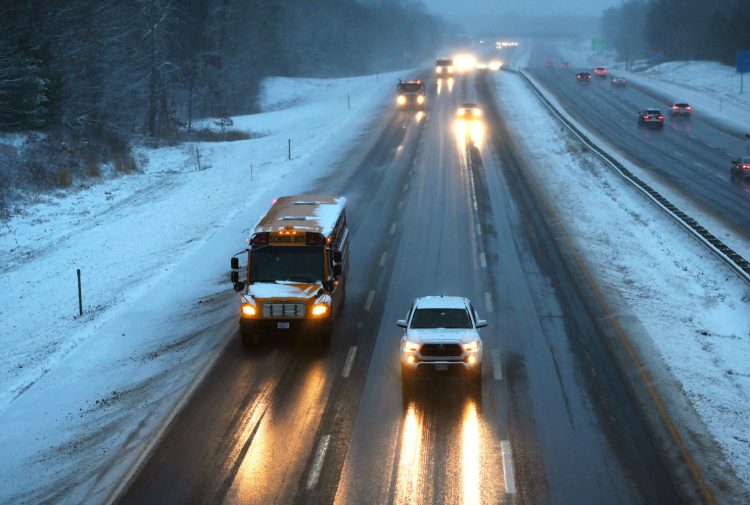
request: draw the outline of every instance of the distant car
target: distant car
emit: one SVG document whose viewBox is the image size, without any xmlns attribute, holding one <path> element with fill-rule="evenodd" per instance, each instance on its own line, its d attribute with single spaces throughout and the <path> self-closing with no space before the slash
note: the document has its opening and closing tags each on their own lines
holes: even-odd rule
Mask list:
<svg viewBox="0 0 750 505">
<path fill-rule="evenodd" d="M 436 65 L 435 70 L 438 78 L 445 77 L 452 77 L 454 73 L 454 63 L 452 58 L 441 57 L 436 59 Z"/>
<path fill-rule="evenodd" d="M 588 83 L 592 80 L 592 75 L 588 72 L 580 72 L 576 74 L 576 78 L 579 83 Z"/>
<path fill-rule="evenodd" d="M 415 299 L 405 319 L 397 321 L 397 326 L 405 329 L 400 342 L 401 382 L 407 385 L 417 370 L 422 369 L 446 370 L 452 368 L 465 372 L 474 383 L 481 383 L 481 377 L 483 346 L 478 329 L 487 326 L 487 321 L 480 319 L 469 299 L 462 297 L 442 296 L 427 296 Z"/>
<path fill-rule="evenodd" d="M 594 68 L 594 75 L 598 77 L 606 78 L 608 73 L 607 69 L 604 67 L 598 67 Z"/>
<path fill-rule="evenodd" d="M 750 177 L 750 156 L 745 156 L 731 161 L 731 173 L 732 179 L 742 179 Z"/>
<path fill-rule="evenodd" d="M 671 105 L 670 111 L 670 115 L 674 117 L 675 116 L 690 116 L 691 112 L 691 107 L 688 103 L 684 102 L 676 102 Z"/>
<path fill-rule="evenodd" d="M 626 87 L 628 82 L 626 78 L 620 77 L 615 76 L 611 78 L 610 83 L 612 87 Z"/>
<path fill-rule="evenodd" d="M 466 102 L 459 107 L 457 111 L 457 115 L 458 119 L 476 119 L 482 116 L 482 111 L 476 103 Z"/>
<path fill-rule="evenodd" d="M 639 112 L 639 126 L 647 126 L 659 128 L 663 128 L 664 124 L 664 119 L 663 115 L 659 109 L 649 108 Z"/>
</svg>

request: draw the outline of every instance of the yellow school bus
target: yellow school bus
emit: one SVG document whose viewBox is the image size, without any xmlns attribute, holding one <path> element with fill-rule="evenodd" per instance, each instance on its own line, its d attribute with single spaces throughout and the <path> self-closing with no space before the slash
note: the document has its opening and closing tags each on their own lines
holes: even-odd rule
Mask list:
<svg viewBox="0 0 750 505">
<path fill-rule="evenodd" d="M 329 344 L 333 325 L 344 302 L 349 259 L 348 228 L 344 198 L 324 195 L 295 195 L 281 197 L 275 200 L 267 212 L 256 225 L 248 243 L 246 268 L 240 270 L 238 254 L 232 258 L 232 280 L 240 296 L 240 334 L 244 345 L 250 347 L 267 338 L 283 338 L 288 333 L 317 339 L 325 345 Z"/>
</svg>

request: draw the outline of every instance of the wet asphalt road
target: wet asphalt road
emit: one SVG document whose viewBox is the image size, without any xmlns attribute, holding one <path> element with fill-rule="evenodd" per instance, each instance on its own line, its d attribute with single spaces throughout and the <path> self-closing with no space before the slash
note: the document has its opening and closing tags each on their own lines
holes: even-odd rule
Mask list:
<svg viewBox="0 0 750 505">
<path fill-rule="evenodd" d="M 252 352 L 243 349 L 237 335 L 127 491 L 120 503 L 340 503 L 524 503 L 585 504 L 682 503 L 682 498 L 606 346 L 607 318 L 587 294 L 585 284 L 560 251 L 562 242 L 548 214 L 523 176 L 524 164 L 511 141 L 512 131 L 491 108 L 492 96 L 479 76 L 459 76 L 453 83 L 429 81 L 429 108 L 425 113 L 393 112 L 375 119 L 368 135 L 343 158 L 335 176 L 319 181 L 311 190 L 347 196 L 353 253 L 345 309 L 328 350 L 316 350 L 285 340 Z M 421 380 L 415 392 L 404 397 L 400 383 L 396 319 L 402 318 L 416 296 L 439 294 L 468 296 L 489 326 L 482 330 L 485 355 L 482 392 L 470 394 L 460 377 L 438 374 Z M 477 101 L 487 111 L 483 120 L 463 127 L 455 122 L 455 110 L 463 100 Z"/>
</svg>

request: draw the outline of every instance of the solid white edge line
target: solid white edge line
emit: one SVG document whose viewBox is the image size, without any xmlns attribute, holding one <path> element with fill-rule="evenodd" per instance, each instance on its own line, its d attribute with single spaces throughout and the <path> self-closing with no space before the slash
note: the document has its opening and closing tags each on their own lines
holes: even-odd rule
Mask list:
<svg viewBox="0 0 750 505">
<path fill-rule="evenodd" d="M 368 294 L 364 308 L 364 310 L 369 311 L 370 311 L 375 294 L 375 290 L 371 290 Z"/>
<path fill-rule="evenodd" d="M 492 349 L 491 352 L 491 357 L 493 370 L 493 374 L 494 380 L 498 381 L 502 381 L 502 372 L 499 351 L 498 349 Z"/>
<path fill-rule="evenodd" d="M 342 373 L 342 378 L 348 378 L 356 355 L 357 350 L 357 346 L 351 346 L 348 353 L 344 366 Z"/>
<path fill-rule="evenodd" d="M 481 226 L 477 223 L 475 226 L 476 234 L 477 236 L 481 236 L 482 234 Z"/>
<path fill-rule="evenodd" d="M 307 480 L 307 489 L 309 490 L 314 488 L 318 481 L 326 453 L 330 440 L 330 434 L 325 434 L 322 438 L 316 454 L 312 469 L 311 470 Z"/>
<path fill-rule="evenodd" d="M 487 268 L 486 254 L 483 252 L 481 253 L 480 254 L 480 264 L 482 268 Z"/>
<path fill-rule="evenodd" d="M 493 311 L 492 296 L 490 292 L 485 292 L 485 296 L 486 310 L 488 313 L 492 313 Z"/>
<path fill-rule="evenodd" d="M 146 462 L 165 435 L 167 430 L 172 424 L 177 415 L 181 412 L 186 404 L 192 397 L 198 387 L 212 370 L 225 350 L 232 341 L 236 332 L 231 332 L 229 335 L 216 351 L 216 353 L 203 368 L 201 372 L 192 382 L 170 413 L 156 430 L 150 440 L 136 459 L 130 466 L 129 471 L 124 474 L 119 483 L 108 496 L 104 503 L 106 505 L 111 505 L 119 501 L 122 496 L 127 490 L 137 475 L 139 474 Z"/>
<path fill-rule="evenodd" d="M 501 449 L 503 464 L 503 470 L 505 475 L 506 493 L 511 494 L 515 494 L 515 484 L 513 470 L 512 455 L 510 443 L 508 440 L 501 440 Z"/>
<path fill-rule="evenodd" d="M 381 258 L 379 264 L 381 267 L 385 264 L 387 256 L 387 252 L 383 252 L 381 256 Z"/>
</svg>

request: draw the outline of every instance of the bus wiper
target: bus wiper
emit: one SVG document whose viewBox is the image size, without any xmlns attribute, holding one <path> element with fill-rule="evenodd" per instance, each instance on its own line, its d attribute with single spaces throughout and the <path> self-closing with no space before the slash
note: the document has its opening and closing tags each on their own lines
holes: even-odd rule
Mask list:
<svg viewBox="0 0 750 505">
<path fill-rule="evenodd" d="M 293 281 L 308 283 L 313 283 L 316 281 L 306 276 L 288 276 L 286 280 Z"/>
</svg>

